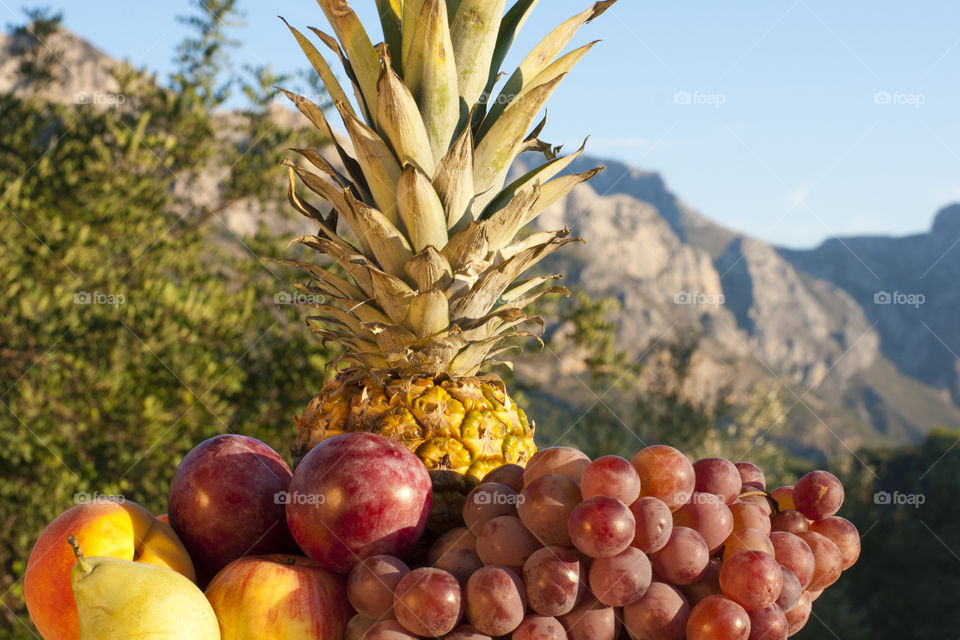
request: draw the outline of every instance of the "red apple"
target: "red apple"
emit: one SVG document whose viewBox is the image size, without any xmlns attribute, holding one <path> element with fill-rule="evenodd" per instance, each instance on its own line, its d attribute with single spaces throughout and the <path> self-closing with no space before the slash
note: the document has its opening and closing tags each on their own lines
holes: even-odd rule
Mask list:
<svg viewBox="0 0 960 640">
<path fill-rule="evenodd" d="M 189 452 L 181 462 L 171 482 L 168 509 L 170 523 L 186 547 L 196 566 L 198 583 L 202 587 L 223 567 L 242 556 L 291 552 L 296 550 L 285 521 L 285 500 L 292 475 L 289 466 L 275 451 L 261 441 L 247 436 L 227 434 L 208 439 Z"/>
<path fill-rule="evenodd" d="M 431 480 L 427 471 L 417 456 L 401 444 L 373 433 L 349 433 L 327 439 L 309 451 L 297 467 L 290 486 L 286 515 L 290 531 L 302 550 L 325 567 L 340 573 L 348 573 L 360 560 L 375 555 L 403 556 L 414 545 L 425 529 L 432 502 Z"/>
</svg>

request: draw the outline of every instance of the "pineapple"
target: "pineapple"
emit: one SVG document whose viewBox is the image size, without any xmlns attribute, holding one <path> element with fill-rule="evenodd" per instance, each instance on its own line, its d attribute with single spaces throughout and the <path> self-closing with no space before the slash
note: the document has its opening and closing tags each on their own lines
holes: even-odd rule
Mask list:
<svg viewBox="0 0 960 640">
<path fill-rule="evenodd" d="M 320 76 L 341 117 L 354 154 L 349 153 L 320 108 L 303 97 L 284 91 L 299 110 L 333 142 L 343 173 L 313 150 L 297 149 L 301 162 L 287 162 L 291 205 L 318 224 L 317 234 L 295 240 L 331 258 L 327 266 L 292 260 L 278 261 L 307 271 L 312 280 L 300 289 L 324 297 L 306 323 L 325 340 L 343 345 L 342 360 L 349 365 L 312 400 L 298 423 L 295 459 L 326 438 L 350 431 L 376 432 L 406 444 L 434 473 L 436 500 L 443 504 L 445 494 L 462 492 L 494 468 L 506 463 L 524 464 L 535 451 L 534 426 L 507 394 L 501 379 L 485 371 L 509 348 L 503 341 L 532 334 L 528 326 L 541 320 L 527 315 L 523 308 L 547 293 L 568 293 L 550 282 L 559 276 L 520 277 L 533 265 L 574 239 L 567 229 L 521 235 L 522 229 L 549 205 L 601 170 L 558 176 L 584 148 L 565 156 L 537 137 L 546 121 L 533 122 L 558 84 L 594 43 L 560 54 L 581 26 L 604 12 L 615 0 L 597 2 L 550 33 L 520 64 L 493 99 L 500 68 L 516 34 L 536 4 L 536 0 L 519 0 L 504 14 L 505 0 L 376 0 L 385 42 L 375 45 L 345 0 L 318 0 L 338 39 L 311 29 L 341 59 L 356 99 L 353 104 L 321 53 L 300 31 L 287 25 Z M 505 184 L 513 158 L 527 149 L 543 153 L 545 162 L 513 182 Z M 298 180 L 330 206 L 324 212 L 298 194 Z"/>
</svg>

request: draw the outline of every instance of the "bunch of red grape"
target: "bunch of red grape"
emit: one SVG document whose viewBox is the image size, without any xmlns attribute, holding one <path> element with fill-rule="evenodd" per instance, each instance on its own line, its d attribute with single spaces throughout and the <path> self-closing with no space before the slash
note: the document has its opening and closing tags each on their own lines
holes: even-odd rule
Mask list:
<svg viewBox="0 0 960 640">
<path fill-rule="evenodd" d="M 517 640 L 682 640 L 783 640 L 799 631 L 809 619 L 812 601 L 860 556 L 860 537 L 854 525 L 836 515 L 845 495 L 839 479 L 825 471 L 811 471 L 791 487 L 780 487 L 767 494 L 763 472 L 754 464 L 707 457 L 692 464 L 684 454 L 666 445 L 643 448 L 631 461 L 612 455 L 591 460 L 576 448 L 556 447 L 539 451 L 525 468 L 509 464 L 493 471 L 467 497 L 462 516 L 466 526 L 447 532 L 430 548 L 428 567 L 411 569 L 397 557 L 377 556 L 361 561 L 348 576 L 348 597 L 358 613 L 348 627 L 347 640 L 408 640 L 420 637 L 474 640 L 508 637 Z"/>
</svg>

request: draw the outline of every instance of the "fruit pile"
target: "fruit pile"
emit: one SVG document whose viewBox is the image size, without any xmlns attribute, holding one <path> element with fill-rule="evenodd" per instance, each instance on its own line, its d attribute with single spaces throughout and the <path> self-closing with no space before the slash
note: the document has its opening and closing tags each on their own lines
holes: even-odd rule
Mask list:
<svg viewBox="0 0 960 640">
<path fill-rule="evenodd" d="M 433 497 L 429 474 L 417 457 L 400 443 L 368 432 L 330 438 L 308 452 L 293 474 L 277 453 L 252 437 L 222 435 L 201 443 L 183 459 L 170 485 L 169 522 L 128 501 L 106 500 L 80 504 L 63 513 L 41 534 L 28 563 L 25 588 L 29 610 L 44 638 L 70 640 L 142 633 L 182 638 L 316 638 L 322 640 L 405 640 L 442 637 L 452 640 L 511 639 L 631 640 L 783 640 L 805 626 L 814 600 L 858 559 L 860 543 L 856 527 L 836 514 L 844 498 L 838 478 L 824 471 L 811 471 L 794 485 L 767 492 L 763 472 L 751 463 L 707 457 L 692 464 L 682 453 L 666 445 L 647 446 L 630 461 L 613 455 L 592 460 L 576 449 L 555 446 L 536 453 L 525 468 L 511 463 L 494 469 L 466 495 L 461 524 L 424 545 Z"/>
</svg>

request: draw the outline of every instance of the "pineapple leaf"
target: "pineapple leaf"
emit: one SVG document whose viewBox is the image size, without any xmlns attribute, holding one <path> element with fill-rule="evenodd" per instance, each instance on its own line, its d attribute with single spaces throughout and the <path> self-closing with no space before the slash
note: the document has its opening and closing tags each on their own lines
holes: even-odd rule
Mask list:
<svg viewBox="0 0 960 640">
<path fill-rule="evenodd" d="M 397 219 L 395 190 L 401 173 L 400 166 L 388 145 L 371 129 L 345 108 L 341 102 L 336 105 L 342 116 L 367 182 L 375 205 L 392 223 L 396 224 Z"/>
<path fill-rule="evenodd" d="M 419 251 L 430 245 L 442 250 L 447 243 L 446 219 L 442 204 L 434 188 L 425 174 L 412 164 L 405 164 L 397 185 L 396 194 L 397 208 L 414 251 Z"/>
<path fill-rule="evenodd" d="M 378 86 L 379 91 L 378 116 L 379 128 L 383 132 L 401 163 L 411 163 L 417 165 L 426 175 L 433 175 L 436 163 L 425 126 L 415 100 L 409 90 L 387 61 L 381 63 L 381 70 Z"/>
<path fill-rule="evenodd" d="M 402 60 L 402 47 L 401 16 L 403 0 L 376 0 L 377 9 L 379 14 L 385 42 L 389 48 L 391 58 L 399 64 Z"/>
<path fill-rule="evenodd" d="M 417 290 L 422 292 L 437 288 L 446 289 L 452 279 L 452 269 L 450 264 L 444 256 L 432 245 L 428 245 L 411 259 L 404 267 L 404 272 L 416 286 Z"/>
<path fill-rule="evenodd" d="M 539 0 L 517 0 L 502 19 L 493 54 L 484 93 L 484 97 L 488 100 L 492 92 L 507 54 L 514 41 L 516 36 L 537 4 Z"/>
<path fill-rule="evenodd" d="M 505 5 L 505 0 L 463 0 L 452 15 L 450 30 L 458 76 L 458 88 L 460 97 L 468 107 L 472 107 L 480 100 L 487 82 Z"/>
<path fill-rule="evenodd" d="M 541 187 L 540 197 L 530 210 L 528 219 L 524 223 L 530 222 L 550 205 L 564 197 L 577 185 L 590 179 L 602 171 L 605 167 L 598 167 L 582 173 L 562 176 L 548 182 Z"/>
<path fill-rule="evenodd" d="M 342 101 L 349 106 L 349 101 L 343 89 L 324 58 L 315 47 L 300 31 L 293 27 L 281 16 L 279 17 L 293 34 L 304 53 L 322 80 L 323 84 L 331 98 L 335 101 Z"/>
<path fill-rule="evenodd" d="M 399 279 L 371 266 L 367 268 L 373 291 L 373 296 L 379 306 L 395 324 L 401 324 L 406 317 L 410 301 L 416 294 L 408 285 Z"/>
<path fill-rule="evenodd" d="M 448 301 L 442 291 L 434 289 L 416 295 L 410 302 L 407 319 L 404 324 L 412 329 L 419 339 L 439 333 L 448 327 L 450 323 Z"/>
<path fill-rule="evenodd" d="M 361 202 L 345 191 L 344 196 L 346 207 L 342 214 L 358 239 L 369 248 L 369 254 L 375 257 L 381 269 L 397 277 L 402 274 L 404 265 L 414 256 L 406 239 L 400 232 L 380 211 Z"/>
<path fill-rule="evenodd" d="M 377 104 L 377 80 L 379 76 L 379 58 L 362 24 L 346 0 L 317 0 L 346 52 L 362 94 L 363 101 L 372 124 L 376 124 Z"/>
<path fill-rule="evenodd" d="M 471 218 L 469 211 L 475 194 L 473 177 L 474 167 L 473 163 L 474 149 L 471 127 L 464 127 L 454 143 L 441 160 L 433 177 L 433 185 L 444 207 L 447 227 L 451 232 L 459 231 Z"/>
</svg>

